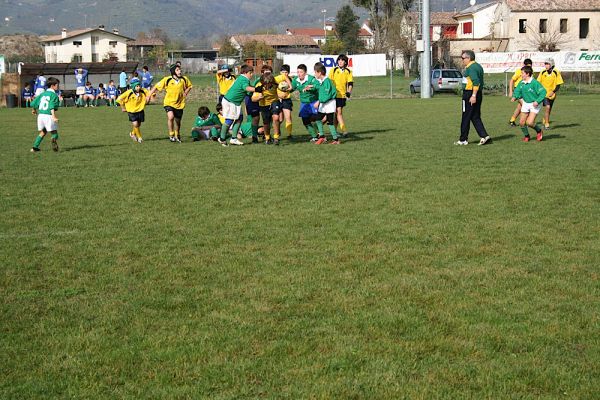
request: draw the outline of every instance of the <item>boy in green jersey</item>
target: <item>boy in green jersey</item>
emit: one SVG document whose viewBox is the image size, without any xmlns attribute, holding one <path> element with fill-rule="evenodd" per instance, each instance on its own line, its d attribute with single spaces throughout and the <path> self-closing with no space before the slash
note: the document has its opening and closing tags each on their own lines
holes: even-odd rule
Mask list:
<svg viewBox="0 0 600 400">
<path fill-rule="evenodd" d="M 60 102 L 57 92 L 59 87 L 59 80 L 51 76 L 47 81 L 47 89 L 39 95 L 35 97 L 31 105 L 33 115 L 38 114 L 37 121 L 39 133 L 34 142 L 31 152 L 35 153 L 40 151 L 39 147 L 43 139 L 48 132 L 51 134 L 53 151 L 57 152 L 59 149 L 57 141 L 58 137 L 58 118 L 55 112 L 58 110 Z"/>
<path fill-rule="evenodd" d="M 533 70 L 531 66 L 525 66 L 521 69 L 522 75 L 522 79 L 514 91 L 511 99 L 512 103 L 518 100 L 521 105 L 520 124 L 521 129 L 524 135 L 523 141 L 528 143 L 530 139 L 528 127 L 532 128 L 537 132 L 536 141 L 541 141 L 543 137 L 542 130 L 542 125 L 535 121 L 538 114 L 541 110 L 543 102 L 547 92 L 541 83 L 533 78 Z"/>
<path fill-rule="evenodd" d="M 222 100 L 223 111 L 222 113 L 225 118 L 225 122 L 223 123 L 218 141 L 222 146 L 226 147 L 227 143 L 226 139 L 229 129 L 233 124 L 233 133 L 239 130 L 241 111 L 241 105 L 248 93 L 257 91 L 250 83 L 250 79 L 254 69 L 248 65 L 243 65 L 240 70 L 240 74 L 235 81 Z M 232 137 L 228 143 L 235 145 L 244 145 L 237 137 Z"/>
<path fill-rule="evenodd" d="M 207 140 L 211 138 L 217 138 L 222 125 L 219 117 L 215 114 L 211 113 L 209 109 L 205 106 L 201 106 L 198 110 L 198 115 L 196 118 L 195 125 L 191 132 L 191 135 L 194 141 Z"/>
<path fill-rule="evenodd" d="M 301 104 L 299 112 L 299 116 L 302 120 L 303 124 L 307 130 L 311 137 L 311 142 L 316 142 L 318 138 L 315 124 L 318 114 L 317 108 L 315 104 L 318 100 L 318 91 L 317 87 L 320 83 L 311 75 L 307 74 L 307 67 L 304 63 L 297 66 L 297 76 L 292 81 L 292 91 L 298 91 Z"/>
<path fill-rule="evenodd" d="M 324 134 L 323 121 L 325 119 L 329 127 L 329 130 L 333 138 L 332 144 L 340 144 L 336 128 L 334 124 L 336 109 L 336 88 L 332 81 L 326 76 L 326 67 L 321 63 L 319 62 L 314 65 L 314 75 L 318 83 L 318 99 L 315 105 L 318 112 L 316 123 L 319 133 L 319 137 L 314 143 L 318 145 L 328 142 Z"/>
</svg>

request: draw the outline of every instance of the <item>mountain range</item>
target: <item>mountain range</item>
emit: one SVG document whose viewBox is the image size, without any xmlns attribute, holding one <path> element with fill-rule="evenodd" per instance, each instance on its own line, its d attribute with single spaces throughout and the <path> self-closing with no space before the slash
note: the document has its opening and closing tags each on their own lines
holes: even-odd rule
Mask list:
<svg viewBox="0 0 600 400">
<path fill-rule="evenodd" d="M 148 32 L 154 28 L 159 28 L 166 32 L 171 39 L 182 39 L 189 43 L 203 39 L 209 41 L 226 34 L 263 32 L 282 33 L 289 27 L 314 27 L 323 25 L 323 18 L 334 17 L 340 7 L 348 3 L 334 0 L 320 0 L 284 1 L 278 4 L 270 0 L 255 0 L 251 1 L 231 0 L 208 1 L 204 0 L 172 0 L 168 2 L 156 0 L 54 0 L 50 2 L 41 2 L 37 0 L 0 0 L 0 34 L 24 33 L 43 34 L 58 34 L 62 28 L 72 29 L 105 25 L 107 29 L 118 28 L 121 34 L 135 38 L 138 32 Z M 432 11 L 451 11 L 468 7 L 468 0 L 430 0 Z M 366 11 L 355 7 L 355 12 L 363 20 L 368 17 Z"/>
</svg>

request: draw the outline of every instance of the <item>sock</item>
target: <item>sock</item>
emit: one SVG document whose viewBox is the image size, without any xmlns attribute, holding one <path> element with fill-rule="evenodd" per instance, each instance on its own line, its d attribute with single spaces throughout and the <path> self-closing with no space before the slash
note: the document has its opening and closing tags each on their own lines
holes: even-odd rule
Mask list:
<svg viewBox="0 0 600 400">
<path fill-rule="evenodd" d="M 310 124 L 305 126 L 307 130 L 311 136 L 312 138 L 316 138 L 317 136 L 315 128 L 312 124 Z"/>
<path fill-rule="evenodd" d="M 240 128 L 241 122 L 238 121 L 234 123 L 232 129 L 232 138 L 237 138 L 237 134 L 238 134 Z"/>
<path fill-rule="evenodd" d="M 512 116 L 511 115 L 510 122 L 515 122 L 516 121 L 516 117 Z"/>
<path fill-rule="evenodd" d="M 210 134 L 211 138 L 215 138 L 219 136 L 219 132 L 216 127 L 212 127 L 210 130 Z"/>
<path fill-rule="evenodd" d="M 39 148 L 40 145 L 43 139 L 43 136 L 40 136 L 38 135 L 35 140 L 33 146 L 35 148 Z"/>
<path fill-rule="evenodd" d="M 536 123 L 534 127 L 534 128 L 536 132 L 536 133 L 540 133 L 542 130 L 542 125 L 540 123 Z"/>
<path fill-rule="evenodd" d="M 292 133 L 292 122 L 287 122 L 286 120 L 285 127 L 286 131 L 289 137 Z"/>
<path fill-rule="evenodd" d="M 175 132 L 174 131 L 170 131 L 169 134 L 170 137 L 174 137 L 175 136 Z"/>
<path fill-rule="evenodd" d="M 527 126 L 523 126 L 522 125 L 521 130 L 526 138 L 528 135 L 529 137 L 528 128 Z"/>
<path fill-rule="evenodd" d="M 331 134 L 332 134 L 334 140 L 337 140 L 338 136 L 337 131 L 334 125 L 329 125 L 329 129 Z"/>
<path fill-rule="evenodd" d="M 229 132 L 230 125 L 229 125 L 225 123 L 222 126 L 220 134 L 220 138 L 222 141 L 226 140 L 227 134 L 228 130 Z"/>
<path fill-rule="evenodd" d="M 191 132 L 191 136 L 193 139 L 197 139 L 199 138 L 199 134 L 197 130 L 195 129 L 194 128 Z"/>
<path fill-rule="evenodd" d="M 258 138 L 258 129 L 259 129 L 258 125 L 251 125 L 252 133 L 252 137 L 254 138 Z"/>
<path fill-rule="evenodd" d="M 141 131 L 139 127 L 134 127 L 133 130 L 134 135 L 138 138 L 140 139 L 142 138 Z"/>
<path fill-rule="evenodd" d="M 51 137 L 53 140 L 57 140 L 59 137 L 58 133 L 55 133 L 51 135 Z"/>
<path fill-rule="evenodd" d="M 316 123 L 317 128 L 318 130 L 319 136 L 324 136 L 324 131 L 323 124 L 321 120 L 317 120 Z"/>
<path fill-rule="evenodd" d="M 346 127 L 344 123 L 340 123 L 339 126 L 340 132 L 346 132 Z M 337 133 L 336 134 L 337 136 Z"/>
</svg>

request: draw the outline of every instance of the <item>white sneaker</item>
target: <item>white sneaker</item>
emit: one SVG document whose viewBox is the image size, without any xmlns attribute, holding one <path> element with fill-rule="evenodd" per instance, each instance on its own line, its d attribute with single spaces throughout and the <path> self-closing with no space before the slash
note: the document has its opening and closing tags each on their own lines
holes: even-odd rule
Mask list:
<svg viewBox="0 0 600 400">
<path fill-rule="evenodd" d="M 179 137 L 174 137 L 174 142 L 179 143 L 181 143 L 181 141 Z"/>
<path fill-rule="evenodd" d="M 143 142 L 142 138 L 136 138 L 136 140 L 138 143 L 142 143 Z"/>
<path fill-rule="evenodd" d="M 231 138 L 229 142 L 230 144 L 235 145 L 243 145 L 244 143 L 238 139 L 236 138 Z"/>
<path fill-rule="evenodd" d="M 461 140 L 454 142 L 454 145 L 468 145 L 468 141 L 459 141 Z"/>
<path fill-rule="evenodd" d="M 491 140 L 490 136 L 486 136 L 486 137 L 480 139 L 480 141 L 478 145 L 484 145 L 490 141 Z"/>
<path fill-rule="evenodd" d="M 219 137 L 217 141 L 219 142 L 217 143 L 219 143 L 224 147 L 228 147 L 227 141 L 225 140 L 221 140 Z"/>
<path fill-rule="evenodd" d="M 175 137 L 171 136 L 169 138 L 170 142 L 175 142 Z"/>
</svg>

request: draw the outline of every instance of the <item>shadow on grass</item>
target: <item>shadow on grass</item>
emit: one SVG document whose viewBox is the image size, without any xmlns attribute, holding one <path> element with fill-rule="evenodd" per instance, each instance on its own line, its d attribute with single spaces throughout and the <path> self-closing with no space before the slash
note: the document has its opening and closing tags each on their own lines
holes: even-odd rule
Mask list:
<svg viewBox="0 0 600 400">
<path fill-rule="evenodd" d="M 84 145 L 65 148 L 60 151 L 66 152 L 81 150 L 97 148 L 114 147 L 129 145 L 129 143 L 120 143 L 116 144 L 88 144 Z"/>
<path fill-rule="evenodd" d="M 570 123 L 572 124 L 568 124 L 556 125 L 551 128 L 553 129 L 566 128 L 577 127 L 581 125 L 578 123 Z"/>
<path fill-rule="evenodd" d="M 515 134 L 503 134 L 505 135 L 496 136 L 492 136 L 492 142 L 496 141 L 500 141 L 504 140 L 513 139 L 517 137 Z"/>
<path fill-rule="evenodd" d="M 543 136 L 543 140 L 545 141 L 547 140 L 560 139 L 565 138 L 565 136 L 558 134 L 550 134 L 548 135 L 544 134 Z"/>
<path fill-rule="evenodd" d="M 294 139 L 290 141 L 284 138 L 281 142 L 282 146 L 283 145 L 310 144 L 310 135 L 293 135 Z M 357 136 L 353 133 L 350 133 L 346 138 L 340 136 L 341 143 L 347 142 L 367 140 L 371 140 L 374 138 L 371 136 L 367 137 L 363 137 Z M 327 131 L 326 136 L 328 141 L 332 141 L 331 136 Z"/>
</svg>

